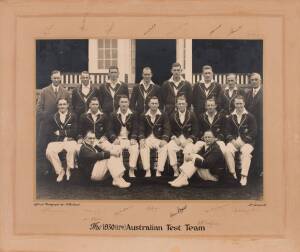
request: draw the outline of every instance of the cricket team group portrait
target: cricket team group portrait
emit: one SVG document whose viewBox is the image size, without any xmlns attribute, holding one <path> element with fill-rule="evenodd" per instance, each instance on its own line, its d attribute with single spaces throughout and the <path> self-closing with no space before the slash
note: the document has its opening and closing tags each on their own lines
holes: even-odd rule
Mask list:
<svg viewBox="0 0 300 252">
<path fill-rule="evenodd" d="M 74 45 L 75 41 L 60 40 L 54 41 L 37 41 L 37 64 L 43 63 L 48 66 L 41 70 L 37 67 L 36 136 L 36 192 L 38 198 L 61 199 L 261 199 L 263 192 L 263 86 L 262 63 L 255 63 L 251 55 L 244 50 L 248 43 L 243 41 L 176 40 L 172 41 L 156 40 L 137 40 L 95 39 L 84 41 L 87 53 L 76 57 L 83 57 L 87 62 L 74 71 L 74 61 L 69 55 L 82 52 L 82 48 L 71 49 L 65 44 Z M 231 60 L 228 50 L 243 54 L 241 57 L 234 55 Z M 38 75 L 43 76 L 45 81 L 40 85 Z M 126 44 L 132 55 L 128 58 L 126 52 Z M 58 51 L 59 59 L 55 58 L 55 50 Z M 262 48 L 257 53 L 262 58 Z M 73 71 L 66 70 L 67 66 Z"/>
</svg>

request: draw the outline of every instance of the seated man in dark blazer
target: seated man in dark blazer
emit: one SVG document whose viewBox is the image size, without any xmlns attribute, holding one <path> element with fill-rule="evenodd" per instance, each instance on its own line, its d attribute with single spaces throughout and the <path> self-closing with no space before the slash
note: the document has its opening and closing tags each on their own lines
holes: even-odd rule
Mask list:
<svg viewBox="0 0 300 252">
<path fill-rule="evenodd" d="M 135 177 L 134 172 L 136 169 L 137 161 L 139 153 L 139 147 L 137 142 L 138 134 L 138 125 L 137 114 L 133 112 L 129 109 L 129 97 L 122 95 L 119 100 L 119 108 L 117 112 L 113 112 L 110 117 L 109 132 L 108 136 L 111 143 L 115 146 L 119 146 L 122 154 L 122 149 L 128 149 L 130 157 L 129 158 L 129 177 Z"/>
<path fill-rule="evenodd" d="M 219 146 L 222 152 L 224 153 L 225 151 L 225 130 L 226 118 L 223 112 L 217 111 L 217 106 L 216 102 L 214 98 L 211 98 L 206 101 L 206 112 L 200 115 L 199 120 L 198 118 L 199 124 L 199 134 L 198 138 L 199 140 L 195 145 L 194 150 L 195 148 L 195 152 L 198 152 L 202 147 L 205 143 L 203 140 L 204 132 L 208 130 L 211 130 L 216 138 L 216 142 Z"/>
<path fill-rule="evenodd" d="M 237 87 L 237 83 L 236 74 L 232 73 L 226 75 L 226 83 L 227 85 L 224 90 L 221 91 L 219 98 L 219 107 L 225 114 L 226 115 L 230 115 L 234 110 L 235 109 L 234 104 L 234 98 L 239 95 L 243 95 L 244 97 L 245 93 L 242 90 Z"/>
<path fill-rule="evenodd" d="M 225 158 L 230 172 L 236 180 L 237 179 L 235 168 L 235 153 L 239 150 L 241 153 L 240 160 L 241 158 L 241 177 L 240 184 L 244 187 L 247 183 L 247 178 L 251 162 L 252 156 L 251 154 L 254 148 L 255 139 L 257 132 L 257 128 L 256 121 L 253 115 L 245 109 L 245 104 L 243 96 L 237 96 L 234 103 L 235 105 L 235 110 L 227 119 L 225 131 L 227 145 L 225 151 Z"/>
<path fill-rule="evenodd" d="M 81 85 L 80 85 L 72 90 L 72 106 L 73 112 L 77 115 L 77 119 L 78 118 L 84 113 L 88 111 L 91 98 L 96 97 L 97 95 L 97 90 L 95 86 L 94 86 L 90 83 L 90 79 L 89 72 L 85 71 L 82 71 L 80 77 Z"/>
<path fill-rule="evenodd" d="M 217 102 L 219 101 L 219 97 L 222 89 L 220 84 L 214 81 L 213 76 L 213 71 L 211 66 L 205 65 L 202 69 L 202 75 L 203 79 L 199 82 L 194 85 L 193 90 L 193 99 L 192 97 L 193 103 L 194 111 L 197 117 L 198 117 L 203 113 L 205 112 L 205 104 L 207 99 L 209 99 L 214 98 Z"/>
<path fill-rule="evenodd" d="M 78 164 L 79 168 L 88 179 L 95 181 L 100 181 L 104 179 L 108 171 L 113 179 L 112 185 L 116 186 L 120 188 L 126 188 L 132 185 L 123 179 L 123 175 L 125 170 L 122 161 L 120 157 L 120 153 L 115 151 L 108 152 L 103 150 L 98 146 L 94 146 L 96 137 L 92 131 L 88 131 L 85 136 L 84 141 L 80 149 L 78 160 Z"/>
<path fill-rule="evenodd" d="M 179 96 L 177 99 L 176 111 L 172 114 L 170 118 L 171 134 L 171 139 L 168 145 L 168 154 L 171 165 L 174 171 L 174 175 L 176 178 L 179 174 L 177 161 L 177 157 L 176 153 L 182 149 L 184 154 L 187 147 L 189 149 L 189 145 L 193 145 L 196 141 L 198 133 L 198 123 L 195 114 L 187 109 L 187 104 L 185 96 Z"/>
<path fill-rule="evenodd" d="M 58 112 L 48 118 L 47 128 L 49 143 L 46 150 L 46 156 L 54 168 L 57 175 L 57 182 L 61 182 L 65 174 L 68 181 L 71 175 L 71 171 L 74 167 L 75 158 L 76 152 L 77 144 L 75 140 L 77 135 L 77 120 L 75 115 L 68 110 L 69 104 L 67 98 L 59 98 L 57 104 Z M 63 151 L 63 150 L 67 152 L 66 157 L 67 164 L 66 173 L 58 154 Z"/>
<path fill-rule="evenodd" d="M 167 158 L 167 143 L 169 139 L 170 135 L 170 128 L 169 121 L 168 117 L 166 113 L 162 112 L 158 109 L 159 105 L 159 101 L 157 97 L 152 97 L 149 101 L 149 109 L 146 113 L 142 115 L 139 122 L 139 126 L 140 152 L 144 170 L 146 170 L 146 177 L 151 177 L 150 166 L 150 149 L 153 148 L 157 149 L 158 155 L 158 162 L 156 174 L 157 177 L 161 176 L 161 172 L 164 170 L 164 166 Z"/>
<path fill-rule="evenodd" d="M 143 77 L 142 81 L 138 84 L 134 85 L 131 96 L 130 101 L 130 109 L 138 114 L 147 112 L 149 108 L 148 106 L 149 100 L 149 98 L 153 96 L 157 96 L 159 99 L 160 105 L 160 109 L 162 106 L 161 97 L 160 90 L 161 90 L 160 86 L 159 86 L 152 82 L 151 77 L 152 79 L 152 72 L 150 67 L 145 67 L 143 70 Z"/>
<path fill-rule="evenodd" d="M 161 94 L 164 110 L 167 114 L 169 116 L 174 112 L 176 105 L 176 98 L 179 96 L 184 95 L 186 98 L 188 105 L 188 110 L 191 106 L 192 100 L 192 88 L 191 84 L 182 77 L 182 69 L 180 64 L 178 63 L 173 63 L 171 69 L 172 77 L 168 80 L 164 82 L 161 88 Z"/>
<path fill-rule="evenodd" d="M 174 180 L 168 183 L 173 187 L 180 187 L 189 185 L 188 180 L 196 171 L 201 179 L 211 181 L 218 181 L 223 174 L 225 170 L 225 163 L 223 155 L 218 145 L 215 140 L 214 134 L 210 129 L 204 133 L 204 137 L 205 145 L 199 150 L 197 154 L 196 154 L 191 150 L 185 154 L 185 160 L 183 164 L 180 168 L 181 172 L 179 176 Z"/>
<path fill-rule="evenodd" d="M 98 99 L 103 113 L 109 114 L 117 110 L 119 105 L 119 99 L 120 95 L 125 95 L 129 97 L 129 93 L 127 84 L 124 83 L 119 81 L 119 72 L 118 67 L 113 66 L 109 68 L 109 74 L 108 72 L 109 80 L 105 83 L 100 85 L 98 93 Z"/>
</svg>

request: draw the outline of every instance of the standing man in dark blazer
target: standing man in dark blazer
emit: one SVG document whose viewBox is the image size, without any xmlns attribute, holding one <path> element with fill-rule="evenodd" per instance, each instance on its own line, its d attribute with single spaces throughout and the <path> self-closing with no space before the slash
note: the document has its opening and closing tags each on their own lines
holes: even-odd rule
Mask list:
<svg viewBox="0 0 300 252">
<path fill-rule="evenodd" d="M 217 111 L 217 106 L 216 102 L 214 98 L 209 98 L 211 99 L 206 100 L 206 112 L 203 113 L 199 118 L 199 135 L 197 136 L 199 140 L 194 146 L 195 152 L 198 152 L 202 147 L 205 143 L 203 138 L 204 134 L 207 130 L 211 130 L 213 132 L 216 139 L 216 142 L 219 146 L 223 154 L 225 151 L 225 132 L 226 118 L 223 112 L 221 111 Z"/>
<path fill-rule="evenodd" d="M 263 162 L 262 163 L 263 157 L 263 95 L 262 82 L 260 74 L 256 73 L 252 73 L 250 76 L 250 84 L 252 85 L 252 89 L 247 93 L 246 100 L 246 107 L 249 112 L 253 114 L 256 119 L 257 123 L 257 135 L 255 143 L 254 158 L 256 166 L 256 172 L 257 174 L 261 174 L 263 170 L 262 168 Z"/>
<path fill-rule="evenodd" d="M 88 111 L 89 107 L 88 105 L 91 99 L 92 98 L 97 96 L 97 89 L 90 82 L 90 77 L 89 72 L 85 71 L 82 71 L 80 77 L 81 84 L 77 87 L 72 90 L 72 107 L 74 112 L 77 116 L 78 118 L 84 113 Z"/>
<path fill-rule="evenodd" d="M 211 66 L 205 65 L 202 69 L 202 74 L 203 80 L 202 80 L 194 85 L 193 90 L 193 105 L 195 114 L 199 117 L 201 114 L 205 112 L 205 104 L 207 99 L 214 98 L 217 102 L 218 104 L 220 94 L 221 92 L 221 85 L 213 80 L 213 71 Z"/>
<path fill-rule="evenodd" d="M 55 171 L 58 176 L 57 178 L 57 182 L 61 182 L 65 174 L 68 181 L 71 175 L 71 171 L 74 167 L 75 158 L 77 146 L 76 140 L 77 132 L 77 119 L 75 114 L 69 111 L 69 101 L 65 98 L 59 98 L 57 104 L 58 112 L 48 118 L 47 124 L 47 128 L 49 143 L 46 150 L 46 156 L 54 168 Z M 65 171 L 58 155 L 61 151 L 66 151 L 66 155 L 67 167 Z"/>
<path fill-rule="evenodd" d="M 254 148 L 255 141 L 257 133 L 257 126 L 255 118 L 252 114 L 245 109 L 245 104 L 243 96 L 237 96 L 234 101 L 235 109 L 227 119 L 225 132 L 226 136 L 226 141 L 227 143 L 225 153 L 225 157 L 229 171 L 235 179 L 237 178 L 235 168 L 235 153 L 239 150 L 241 154 L 240 156 L 241 162 L 241 177 L 240 184 L 244 187 L 247 183 L 247 178 L 251 162 L 252 156 L 251 154 Z"/>
<path fill-rule="evenodd" d="M 230 115 L 233 111 L 235 109 L 234 104 L 234 98 L 239 95 L 245 95 L 243 91 L 240 89 L 238 89 L 237 84 L 236 74 L 232 73 L 231 73 L 226 76 L 226 83 L 227 85 L 223 91 L 222 89 L 219 99 L 220 99 L 219 102 L 220 109 L 218 110 L 222 110 L 225 114 L 226 115 Z"/>
<path fill-rule="evenodd" d="M 150 97 L 155 96 L 159 98 L 160 108 L 162 108 L 161 95 L 160 90 L 160 86 L 157 85 L 153 83 L 151 79 L 152 77 L 152 72 L 150 67 L 145 67 L 142 74 L 143 78 L 141 82 L 138 84 L 134 85 L 131 96 L 130 101 L 130 109 L 138 114 L 147 112 L 149 108 L 148 106 L 149 100 Z"/>
<path fill-rule="evenodd" d="M 169 116 L 174 112 L 176 105 L 176 98 L 179 96 L 184 95 L 186 98 L 188 105 L 188 110 L 191 106 L 192 98 L 192 85 L 181 76 L 182 72 L 181 64 L 177 63 L 173 63 L 171 70 L 172 76 L 170 79 L 164 82 L 161 88 L 161 95 L 164 108 L 164 110 L 167 114 Z"/>
<path fill-rule="evenodd" d="M 95 142 L 96 138 L 94 132 L 88 131 L 84 137 L 84 141 L 80 149 L 78 160 L 78 164 L 80 171 L 82 171 L 86 178 L 95 181 L 99 181 L 103 180 L 108 172 L 109 172 L 113 179 L 112 185 L 121 188 L 128 188 L 131 184 L 123 179 L 125 169 L 121 160 L 119 152 L 112 151 L 110 152 L 105 151 L 98 146 L 95 146 Z"/>
<path fill-rule="evenodd" d="M 46 139 L 47 139 L 47 132 L 45 131 L 46 127 L 46 122 L 50 116 L 57 112 L 57 103 L 58 99 L 63 98 L 69 99 L 69 95 L 68 91 L 61 86 L 61 74 L 59 70 L 55 70 L 51 72 L 51 79 L 52 83 L 48 86 L 42 89 L 39 97 L 37 103 L 36 113 L 37 125 L 36 131 L 37 135 L 37 147 L 39 155 L 45 152 L 46 147 L 48 143 Z"/>
<path fill-rule="evenodd" d="M 211 130 L 207 130 L 204 134 L 204 139 L 205 143 L 197 153 L 189 152 L 185 155 L 185 160 L 183 164 L 180 168 L 181 172 L 179 176 L 174 181 L 170 181 L 169 184 L 173 187 L 180 187 L 189 185 L 188 180 L 196 171 L 202 180 L 209 181 L 213 181 L 217 182 L 223 176 L 225 169 L 225 163 L 223 155 L 218 145 L 215 140 L 214 134 Z"/>
<path fill-rule="evenodd" d="M 116 146 L 119 146 L 121 150 L 121 155 L 123 149 L 128 149 L 129 155 L 129 177 L 135 177 L 134 173 L 136 169 L 137 162 L 139 154 L 139 148 L 137 140 L 138 136 L 138 123 L 137 114 L 129 109 L 129 97 L 122 95 L 119 100 L 119 108 L 117 112 L 113 112 L 110 117 L 109 132 L 108 136 L 111 143 Z"/>
<path fill-rule="evenodd" d="M 149 110 L 144 114 L 140 118 L 139 124 L 140 126 L 139 132 L 140 148 L 140 152 L 144 170 L 146 170 L 146 177 L 151 177 L 150 166 L 150 149 L 153 148 L 157 149 L 158 155 L 158 162 L 156 174 L 157 178 L 161 176 L 161 172 L 163 172 L 165 163 L 167 158 L 167 143 L 169 139 L 170 135 L 170 129 L 169 120 L 167 114 L 159 110 L 159 101 L 157 97 L 152 97 L 149 101 Z"/>
<path fill-rule="evenodd" d="M 129 93 L 127 84 L 124 83 L 119 81 L 119 71 L 118 67 L 112 65 L 109 69 L 109 74 L 108 72 L 109 80 L 105 83 L 100 85 L 98 93 L 98 100 L 99 100 L 102 111 L 108 115 L 118 109 L 120 95 L 125 95 L 129 97 Z"/>
<path fill-rule="evenodd" d="M 187 102 L 185 96 L 179 96 L 177 99 L 177 110 L 173 112 L 170 118 L 171 134 L 171 139 L 168 145 L 168 154 L 170 162 L 174 172 L 174 176 L 177 177 L 179 173 L 176 153 L 182 149 L 184 154 L 186 150 L 191 145 L 192 147 L 197 140 L 198 132 L 198 123 L 195 114 L 187 109 Z"/>
</svg>

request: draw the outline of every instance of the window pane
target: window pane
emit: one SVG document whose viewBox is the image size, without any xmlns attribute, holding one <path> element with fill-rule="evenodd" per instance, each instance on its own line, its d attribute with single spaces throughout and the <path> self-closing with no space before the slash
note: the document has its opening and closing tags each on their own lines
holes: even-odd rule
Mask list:
<svg viewBox="0 0 300 252">
<path fill-rule="evenodd" d="M 98 42 L 98 48 L 103 48 L 103 43 L 104 45 L 103 41 L 104 43 L 103 39 L 99 39 Z"/>
<path fill-rule="evenodd" d="M 112 67 L 113 66 L 117 66 L 117 59 L 113 60 L 111 62 Z"/>
<path fill-rule="evenodd" d="M 105 69 L 108 69 L 111 65 L 111 60 L 105 60 Z"/>
<path fill-rule="evenodd" d="M 117 58 L 117 49 L 112 49 L 112 58 Z"/>
<path fill-rule="evenodd" d="M 98 60 L 98 69 L 104 69 L 105 68 L 104 65 L 104 60 Z"/>
<path fill-rule="evenodd" d="M 105 49 L 105 59 L 110 59 L 111 57 L 111 50 L 109 49 Z"/>
<path fill-rule="evenodd" d="M 104 55 L 104 52 L 103 54 L 104 50 L 102 49 L 98 49 L 98 59 L 103 59 Z"/>
<path fill-rule="evenodd" d="M 110 41 L 111 40 L 107 39 L 105 41 L 105 48 L 110 48 Z"/>
<path fill-rule="evenodd" d="M 114 48 L 117 48 L 117 39 L 112 39 L 112 46 L 110 47 Z"/>
</svg>

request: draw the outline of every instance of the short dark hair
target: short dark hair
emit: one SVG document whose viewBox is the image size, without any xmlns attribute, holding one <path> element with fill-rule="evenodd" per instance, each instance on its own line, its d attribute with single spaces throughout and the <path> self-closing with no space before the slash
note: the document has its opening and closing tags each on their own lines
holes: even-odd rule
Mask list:
<svg viewBox="0 0 300 252">
<path fill-rule="evenodd" d="M 157 96 L 151 96 L 148 101 L 149 102 L 153 99 L 160 101 L 159 100 Z"/>
<path fill-rule="evenodd" d="M 142 72 L 145 70 L 150 70 L 152 74 L 152 69 L 148 66 L 147 66 L 143 68 Z"/>
<path fill-rule="evenodd" d="M 118 70 L 119 72 L 119 68 L 116 66 L 111 66 L 108 68 L 109 72 L 114 69 Z"/>
<path fill-rule="evenodd" d="M 59 97 L 57 100 L 56 104 L 58 105 L 58 104 L 61 100 L 65 100 L 67 103 L 68 104 L 69 104 L 69 100 L 65 97 Z"/>
<path fill-rule="evenodd" d="M 92 97 L 90 100 L 88 105 L 91 105 L 89 104 L 93 101 L 97 101 L 98 103 L 99 104 L 100 104 L 98 98 L 96 97 Z"/>
<path fill-rule="evenodd" d="M 215 138 L 215 136 L 212 130 L 211 129 L 205 130 L 203 134 L 203 137 L 205 133 L 208 132 L 210 132 Z"/>
<path fill-rule="evenodd" d="M 93 130 L 89 130 L 85 133 L 84 138 L 86 138 L 88 134 L 94 134 L 95 136 L 95 132 L 91 131 Z"/>
<path fill-rule="evenodd" d="M 204 70 L 209 70 L 213 71 L 212 67 L 209 65 L 204 65 L 202 68 L 202 72 L 206 71 Z"/>
<path fill-rule="evenodd" d="M 185 100 L 187 102 L 186 96 L 184 95 L 180 95 L 176 98 L 176 102 L 178 102 L 178 100 Z"/>
<path fill-rule="evenodd" d="M 60 74 L 62 73 L 58 70 L 55 70 L 51 71 L 51 76 L 58 73 L 59 74 Z"/>
<path fill-rule="evenodd" d="M 122 98 L 125 98 L 129 100 L 129 97 L 127 95 L 121 94 L 123 95 L 119 95 L 118 100 L 119 98 L 119 102 Z"/>
<path fill-rule="evenodd" d="M 208 102 L 212 102 L 213 101 L 217 106 L 217 103 L 215 97 L 213 97 L 208 99 L 207 99 L 205 103 L 206 105 L 207 103 Z"/>
<path fill-rule="evenodd" d="M 240 95 L 238 95 L 234 98 L 234 102 L 236 99 L 240 99 L 244 101 L 245 103 L 245 99 L 244 96 Z"/>
<path fill-rule="evenodd" d="M 175 67 L 180 67 L 181 69 L 181 64 L 177 62 L 176 62 L 172 64 L 172 68 Z"/>
<path fill-rule="evenodd" d="M 233 76 L 234 76 L 236 80 L 237 76 L 235 73 L 228 73 L 227 75 L 226 73 L 226 78 L 232 75 Z"/>
</svg>

